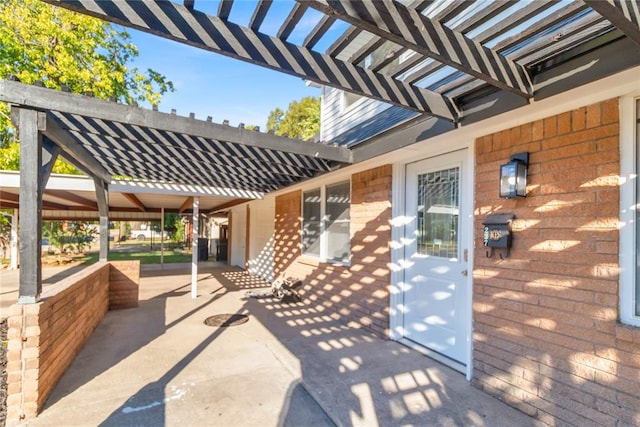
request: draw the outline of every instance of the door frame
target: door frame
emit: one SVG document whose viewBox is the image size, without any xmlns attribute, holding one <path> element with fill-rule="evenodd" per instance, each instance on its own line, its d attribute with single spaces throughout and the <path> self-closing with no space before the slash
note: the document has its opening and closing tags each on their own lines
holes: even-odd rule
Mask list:
<svg viewBox="0 0 640 427">
<path fill-rule="evenodd" d="M 421 352 L 432 358 L 465 374 L 467 380 L 472 380 L 473 362 L 473 315 L 472 306 L 473 302 L 474 228 L 474 188 L 475 184 L 474 175 L 474 144 L 468 142 L 462 144 L 434 147 L 429 150 L 422 150 L 411 159 L 393 164 L 392 198 L 391 261 L 392 266 L 391 277 L 390 308 L 390 339 L 400 342 Z M 402 304 L 402 293 L 400 286 L 404 279 L 404 250 L 403 241 L 407 219 L 405 208 L 406 180 L 406 168 L 408 164 L 461 150 L 467 150 L 466 162 L 467 167 L 463 174 L 462 179 L 468 184 L 460 189 L 461 200 L 470 200 L 469 219 L 465 221 L 466 231 L 464 240 L 460 242 L 461 250 L 468 249 L 467 299 L 467 303 L 466 348 L 467 363 L 464 365 L 454 362 L 410 341 L 403 338 L 401 332 L 403 317 L 398 305 Z"/>
</svg>

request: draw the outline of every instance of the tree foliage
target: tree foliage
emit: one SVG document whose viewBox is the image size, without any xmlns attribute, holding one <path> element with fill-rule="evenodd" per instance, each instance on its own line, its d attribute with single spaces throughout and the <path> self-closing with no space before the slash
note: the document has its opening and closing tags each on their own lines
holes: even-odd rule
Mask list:
<svg viewBox="0 0 640 427">
<path fill-rule="evenodd" d="M 87 223 L 78 221 L 46 221 L 43 227 L 43 236 L 49 240 L 49 251 L 60 254 L 77 253 L 84 253 L 90 246 L 96 235 L 96 230 Z"/>
<path fill-rule="evenodd" d="M 276 108 L 270 112 L 267 124 L 267 131 L 272 131 L 277 135 L 286 135 L 292 138 L 300 138 L 306 140 L 313 138 L 320 130 L 320 99 L 315 97 L 305 97 L 298 101 L 292 101 L 289 105 L 286 111 Z"/>
<path fill-rule="evenodd" d="M 47 88 L 60 89 L 64 84 L 71 92 L 78 93 L 92 92 L 95 97 L 103 99 L 113 99 L 126 104 L 141 103 L 158 104 L 162 95 L 173 90 L 173 84 L 166 77 L 151 69 L 142 72 L 136 68 L 129 68 L 129 64 L 138 54 L 138 49 L 131 41 L 128 33 L 114 28 L 110 24 L 95 18 L 79 14 L 35 0 L 0 0 L 0 79 L 12 75 L 24 83 L 31 84 L 36 81 L 42 81 Z M 17 148 L 13 139 L 15 133 L 10 123 L 8 105 L 0 102 L 0 168 L 18 169 Z M 73 168 L 57 164 L 54 168 L 55 172 L 69 173 Z"/>
</svg>

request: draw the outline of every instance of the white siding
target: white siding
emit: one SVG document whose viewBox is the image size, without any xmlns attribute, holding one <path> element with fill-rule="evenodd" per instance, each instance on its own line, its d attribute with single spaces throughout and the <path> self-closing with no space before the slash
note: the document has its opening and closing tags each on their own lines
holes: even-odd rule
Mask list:
<svg viewBox="0 0 640 427">
<path fill-rule="evenodd" d="M 230 239 L 231 243 L 230 264 L 245 269 L 246 228 L 246 206 L 244 204 L 231 209 L 231 220 Z"/>
<path fill-rule="evenodd" d="M 321 112 L 321 141 L 330 141 L 340 135 L 357 125 L 375 116 L 385 110 L 392 106 L 369 98 L 362 98 L 346 108 L 343 107 L 343 91 L 328 87 L 324 87 L 322 99 Z"/>
<path fill-rule="evenodd" d="M 250 209 L 249 218 L 250 235 L 248 269 L 249 273 L 260 277 L 269 282 L 274 281 L 274 246 L 275 202 L 275 197 L 267 197 L 266 199 L 253 202 L 249 205 Z"/>
</svg>

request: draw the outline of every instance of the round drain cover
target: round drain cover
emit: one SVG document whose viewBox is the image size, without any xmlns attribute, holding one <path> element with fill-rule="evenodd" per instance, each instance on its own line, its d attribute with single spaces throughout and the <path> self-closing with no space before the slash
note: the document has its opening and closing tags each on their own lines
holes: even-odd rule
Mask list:
<svg viewBox="0 0 640 427">
<path fill-rule="evenodd" d="M 205 319 L 204 324 L 208 326 L 217 327 L 224 327 L 235 326 L 243 324 L 248 322 L 249 318 L 247 315 L 237 314 L 219 314 L 217 315 L 211 316 Z"/>
</svg>

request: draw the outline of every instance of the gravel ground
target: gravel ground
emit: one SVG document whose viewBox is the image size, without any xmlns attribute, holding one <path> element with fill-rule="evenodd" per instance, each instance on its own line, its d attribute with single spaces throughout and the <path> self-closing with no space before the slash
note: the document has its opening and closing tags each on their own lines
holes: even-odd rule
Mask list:
<svg viewBox="0 0 640 427">
<path fill-rule="evenodd" d="M 7 344 L 7 319 L 0 320 L 0 426 L 5 426 L 6 420 L 6 413 L 7 409 L 6 405 L 7 391 L 7 379 L 6 368 L 7 360 L 6 356 Z"/>
</svg>

